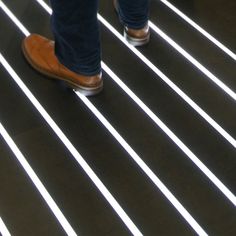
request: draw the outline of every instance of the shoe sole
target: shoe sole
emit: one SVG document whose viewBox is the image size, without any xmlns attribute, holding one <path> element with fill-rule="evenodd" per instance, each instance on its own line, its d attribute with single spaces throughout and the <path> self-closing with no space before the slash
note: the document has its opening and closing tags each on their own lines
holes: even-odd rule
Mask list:
<svg viewBox="0 0 236 236">
<path fill-rule="evenodd" d="M 37 71 L 44 75 L 45 75 L 49 78 L 57 79 L 61 81 L 65 82 L 68 87 L 74 89 L 72 90 L 78 91 L 85 96 L 92 96 L 97 94 L 101 92 L 103 88 L 103 82 L 97 87 L 92 88 L 88 87 L 85 87 L 72 82 L 72 81 L 66 78 L 58 76 L 54 74 L 44 70 L 36 65 L 34 63 L 30 58 L 25 48 L 24 43 L 22 43 L 22 51 L 27 61 L 30 65 L 33 68 Z"/>
<path fill-rule="evenodd" d="M 129 36 L 126 32 L 125 30 L 124 33 L 124 37 L 127 42 L 133 46 L 138 47 L 138 46 L 142 46 L 148 44 L 150 40 L 150 33 L 144 38 L 140 39 Z"/>
<path fill-rule="evenodd" d="M 138 47 L 138 46 L 142 46 L 148 44 L 150 40 L 150 31 L 148 34 L 145 38 L 140 39 L 132 37 L 127 34 L 125 30 L 124 31 L 123 35 L 126 41 L 133 46 Z M 117 1 L 113 0 L 113 2 L 114 10 L 119 19 L 120 23 L 124 26 L 124 24 L 122 20 L 120 18 L 118 11 L 118 6 Z"/>
</svg>

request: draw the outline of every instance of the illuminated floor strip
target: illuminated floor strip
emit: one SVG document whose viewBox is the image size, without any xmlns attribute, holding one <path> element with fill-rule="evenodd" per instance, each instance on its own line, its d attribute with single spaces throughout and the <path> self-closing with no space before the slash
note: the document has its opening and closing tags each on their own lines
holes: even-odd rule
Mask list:
<svg viewBox="0 0 236 236">
<path fill-rule="evenodd" d="M 52 119 L 46 111 L 37 100 L 30 91 L 24 84 L 18 76 L 0 53 L 0 61 L 15 81 L 25 94 L 28 97 L 35 107 L 43 117 L 60 139 L 77 161 L 99 190 L 115 211 L 127 227 L 133 234 L 138 236 L 143 235 L 122 208 L 105 186 L 82 157 L 72 144 Z M 21 30 L 23 28 L 26 30 L 22 31 L 26 36 L 29 35 L 29 31 L 18 21 L 14 21 Z M 4 4 L 0 2 L 0 7 Z M 17 18 L 11 17 L 12 20 Z M 3 8 L 7 8 L 5 4 Z M 12 13 L 7 9 L 12 15 Z"/>
<path fill-rule="evenodd" d="M 127 42 L 125 41 L 124 37 L 115 30 L 113 26 L 110 25 L 104 18 L 99 15 L 98 16 L 99 18 L 102 23 L 121 41 L 133 52 L 156 74 L 173 90 L 187 103 L 200 115 L 214 128 L 232 145 L 236 148 L 236 140 L 227 132 L 219 125 L 205 112 L 187 95 L 177 86 L 164 74 L 152 63 L 141 53 L 134 47 Z M 231 95 L 233 95 L 236 100 L 236 95 L 232 91 Z"/>
<path fill-rule="evenodd" d="M 178 15 L 185 21 L 191 25 L 194 28 L 207 38 L 218 47 L 223 51 L 229 56 L 235 60 L 236 60 L 236 54 L 234 53 L 228 48 L 220 42 L 213 36 L 210 34 L 205 30 L 188 17 L 182 12 L 177 8 L 169 2 L 165 0 L 158 0 L 160 1 L 168 7 Z"/>
<path fill-rule="evenodd" d="M 107 129 L 112 135 L 128 153 L 136 163 L 152 181 L 155 185 L 164 195 L 171 203 L 183 217 L 195 231 L 198 235 L 208 235 L 189 213 L 183 206 L 154 173 L 139 156 L 132 148 L 124 139 L 113 127 L 108 121 L 97 109 L 86 97 L 82 95 L 78 92 L 75 92 L 77 95 L 84 103 L 97 118 Z"/>
<path fill-rule="evenodd" d="M 51 15 L 52 13 L 52 9 L 42 0 L 35 0 Z"/>
<path fill-rule="evenodd" d="M 218 47 L 228 55 L 235 60 L 236 60 L 236 54 L 234 53 L 228 48 L 211 35 L 205 30 L 198 25 L 183 13 L 179 10 L 173 5 L 167 1 L 165 0 L 159 0 L 168 7 L 183 19 L 207 38 Z M 52 12 L 51 8 L 42 0 L 36 0 L 50 15 Z"/>
<path fill-rule="evenodd" d="M 128 94 L 150 118 L 168 135 L 174 142 L 198 167 L 217 187 L 235 206 L 236 204 L 236 199 L 234 195 L 232 193 L 215 175 L 197 158 L 183 143 L 177 136 L 164 125 L 162 121 L 160 121 L 158 117 L 136 96 L 115 74 L 102 62 L 102 67 L 120 87 Z M 39 1 L 41 0 L 36 0 Z"/>
<path fill-rule="evenodd" d="M 11 235 L 3 221 L 1 217 L 0 218 L 0 235 L 5 236 L 11 236 Z"/>
<path fill-rule="evenodd" d="M 175 49 L 182 55 L 190 62 L 199 70 L 226 93 L 235 100 L 236 100 L 236 93 L 233 91 L 218 78 L 211 72 L 198 61 L 191 55 L 167 35 L 158 27 L 153 23 L 154 22 L 149 21 L 149 24 L 152 29 L 170 45 Z"/>
<path fill-rule="evenodd" d="M 73 145 L 50 116 L 30 91 L 11 67 L 2 55 L 0 53 L 0 62 L 8 72 L 24 93 L 52 129 L 58 137 L 66 147 L 86 173 L 102 194 L 121 219 L 133 235 L 137 235 L 138 236 L 143 235 L 122 208 L 105 186 L 86 162 Z M 68 235 L 73 235 L 72 233 Z"/>
<path fill-rule="evenodd" d="M 176 145 L 185 153 L 188 157 L 215 185 L 236 207 L 236 196 L 217 178 L 200 160 L 179 138 L 154 114 L 133 92 L 115 75 L 113 71 L 111 71 L 107 65 L 103 63 L 102 64 L 103 68 L 106 72 L 122 89 L 146 114 L 151 118 L 157 126 L 161 128 Z"/>
<path fill-rule="evenodd" d="M 0 121 L 0 133 L 14 154 L 17 159 L 20 163 L 29 177 L 36 187 L 45 201 L 67 234 L 73 236 L 77 235 L 63 214 L 59 208 L 42 183 L 21 152 L 3 126 Z M 1 54 L 0 53 L 0 61 L 1 63 L 5 62 L 2 59 Z"/>
<path fill-rule="evenodd" d="M 103 24 L 121 41 L 136 55 L 156 74 L 173 90 L 187 103 L 203 118 L 220 134 L 234 147 L 236 148 L 236 140 L 226 131 L 213 119 L 202 109 L 186 94 L 177 86 L 164 74 L 152 63 L 141 53 L 134 47 L 127 42 L 126 41 L 122 35 L 111 25 L 100 15 L 98 13 L 98 18 L 101 22 Z M 226 86 L 220 81 L 216 82 L 231 96 L 236 100 L 236 94 L 230 89 Z M 47 6 L 48 7 L 45 7 L 45 3 L 41 0 L 35 0 L 50 14 L 52 13 L 51 9 Z M 208 74 L 209 70 L 204 72 Z M 211 74 L 208 75 L 211 76 Z"/>
<path fill-rule="evenodd" d="M 85 104 L 96 116 L 105 126 L 122 146 L 130 155 L 141 168 L 161 191 L 184 218 L 199 235 L 208 235 L 182 205 L 175 197 L 158 178 L 151 170 L 136 153 L 128 144 L 111 125 L 102 115 L 92 104 L 86 97 L 77 92 L 78 93 L 76 93 Z M 4 60 L 5 64 L 7 63 L 7 68 L 8 72 L 10 68 L 10 73 L 14 75 L 14 77 L 18 77 L 17 80 L 19 80 L 19 78 L 15 73 L 8 63 Z M 134 235 L 139 235 L 136 231 Z M 102 66 L 105 66 L 104 62 Z M 29 92 L 28 90 L 27 93 Z"/>
<path fill-rule="evenodd" d="M 42 116 L 55 133 L 65 146 L 82 168 L 105 198 L 111 206 L 133 235 L 141 236 L 142 234 L 136 226 L 121 207 L 119 204 L 105 186 L 90 167 L 76 149 L 73 145 L 61 130 L 50 116 L 30 91 L 11 67 L 2 55 L 0 53 L 0 62 L 8 72 L 11 76 L 27 97 Z"/>
<path fill-rule="evenodd" d="M 182 208 L 182 206 L 169 191 L 160 181 L 157 177 L 134 151 L 124 140 L 112 126 L 108 122 L 94 106 L 90 103 L 88 99 L 79 93 L 76 94 L 80 97 L 80 98 L 96 116 L 108 129 L 131 156 L 136 162 L 145 172 L 152 180 L 161 190 L 169 200 L 171 199 L 172 204 L 178 209 L 179 207 Z M 194 219 L 189 217 L 191 217 L 187 211 L 183 208 L 184 209 L 181 209 L 182 213 L 180 212 L 193 228 L 201 235 L 206 235 L 206 234 L 199 225 L 195 225 L 196 223 Z M 108 73 L 111 72 L 109 68 L 103 63 L 103 70 L 105 67 L 105 69 Z M 174 134 L 170 131 L 168 135 L 170 136 L 171 133 Z M 180 144 L 183 144 L 180 140 L 176 140 L 181 142 Z M 164 129 L 167 128 L 167 132 L 168 131 L 167 127 L 164 127 Z"/>
<path fill-rule="evenodd" d="M 22 32 L 24 35 L 28 36 L 30 33 L 29 32 L 22 24 L 15 16 L 7 7 L 4 3 L 0 0 L 0 8 L 2 8 L 2 9 L 9 17 L 18 27 Z"/>
<path fill-rule="evenodd" d="M 125 90 L 129 96 L 132 94 L 132 98 L 144 111 L 175 143 L 198 167 L 217 187 L 236 207 L 236 198 L 234 194 L 211 172 L 191 151 L 169 128 L 165 126 L 153 112 L 139 99 L 134 95 L 132 91 L 131 91 L 119 80 L 118 84 L 124 89 L 125 86 Z M 178 94 L 196 111 L 214 128 L 230 143 L 236 148 L 236 140 L 230 135 L 219 125 L 205 112 L 192 100 L 169 79 L 145 57 L 134 47 L 129 44 L 125 41 L 123 36 L 118 33 L 103 17 L 98 14 L 98 17 L 100 21 L 128 47 L 142 60 L 158 75 Z M 119 78 L 102 62 L 103 67 L 113 79 L 116 78 L 115 81 L 117 82 Z M 41 0 L 36 0 L 41 6 L 45 7 L 42 3 L 46 4 Z M 51 15 L 51 9 L 47 6 L 46 10 Z"/>
</svg>

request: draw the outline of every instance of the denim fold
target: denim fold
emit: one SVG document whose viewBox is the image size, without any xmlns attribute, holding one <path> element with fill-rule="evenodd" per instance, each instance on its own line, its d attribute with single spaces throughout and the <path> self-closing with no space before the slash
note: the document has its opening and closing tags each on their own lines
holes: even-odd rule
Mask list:
<svg viewBox="0 0 236 236">
<path fill-rule="evenodd" d="M 50 0 L 53 12 L 51 18 L 51 26 L 55 42 L 55 53 L 59 61 L 69 69 L 79 74 L 90 76 L 98 74 L 101 72 L 101 55 L 100 34 L 99 25 L 97 17 L 98 7 L 98 0 Z M 119 7 L 118 11 L 120 18 L 124 25 L 134 29 L 142 28 L 148 21 L 149 0 L 119 0 L 118 3 Z"/>
</svg>

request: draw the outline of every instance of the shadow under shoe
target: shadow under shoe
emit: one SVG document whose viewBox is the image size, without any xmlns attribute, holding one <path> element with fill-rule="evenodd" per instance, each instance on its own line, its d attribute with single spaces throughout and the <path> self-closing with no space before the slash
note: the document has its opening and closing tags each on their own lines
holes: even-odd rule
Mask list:
<svg viewBox="0 0 236 236">
<path fill-rule="evenodd" d="M 86 96 L 90 96 L 95 95 L 102 91 L 103 87 L 103 82 L 101 74 L 96 75 L 92 76 L 86 76 L 78 74 L 70 70 L 60 63 L 55 55 L 54 50 L 54 42 L 44 37 L 37 34 L 32 34 L 25 38 L 22 43 L 22 51 L 26 59 L 33 68 L 42 74 L 47 76 L 51 78 L 66 82 L 67 85 L 75 90 L 80 92 Z"/>
</svg>

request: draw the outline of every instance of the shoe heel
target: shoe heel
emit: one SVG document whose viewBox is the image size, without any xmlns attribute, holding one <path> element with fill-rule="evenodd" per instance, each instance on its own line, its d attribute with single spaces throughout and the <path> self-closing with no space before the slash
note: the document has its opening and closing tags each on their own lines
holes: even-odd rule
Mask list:
<svg viewBox="0 0 236 236">
<path fill-rule="evenodd" d="M 150 40 L 150 34 L 149 34 L 144 38 L 140 39 L 129 36 L 126 32 L 125 30 L 124 32 L 124 37 L 127 42 L 133 46 L 138 47 L 138 46 L 142 46 L 148 44 Z"/>
</svg>

